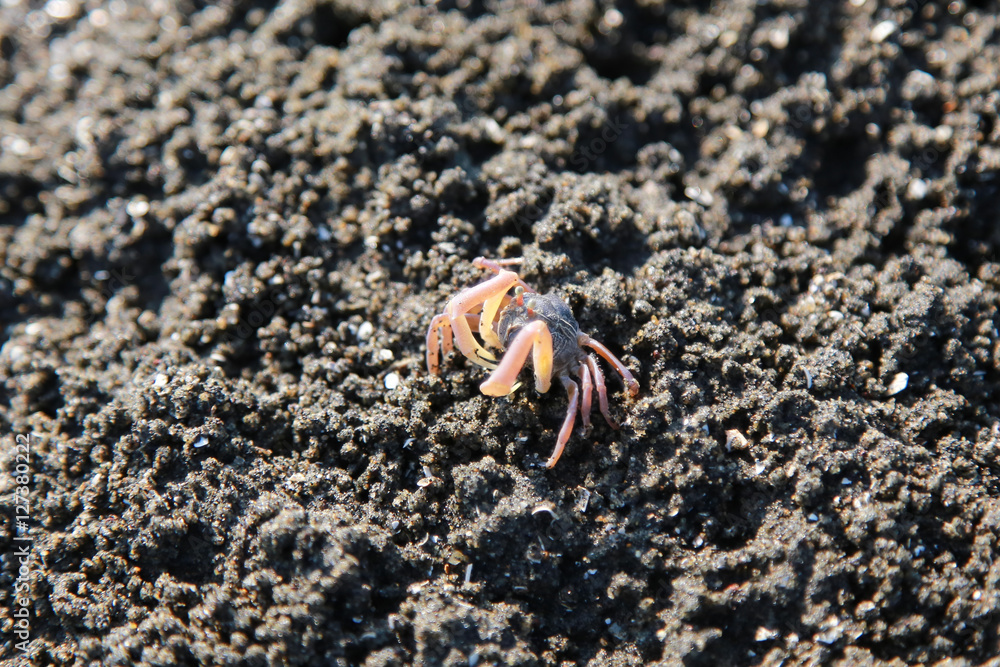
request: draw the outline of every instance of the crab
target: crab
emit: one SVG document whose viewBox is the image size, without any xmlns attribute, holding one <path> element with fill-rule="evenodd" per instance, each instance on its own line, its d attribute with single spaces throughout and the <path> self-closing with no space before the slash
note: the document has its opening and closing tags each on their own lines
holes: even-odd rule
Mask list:
<svg viewBox="0 0 1000 667">
<path fill-rule="evenodd" d="M 531 352 L 535 387 L 539 393 L 547 393 L 555 376 L 568 392 L 569 406 L 552 454 L 544 465 L 550 469 L 557 463 L 572 433 L 578 410 L 585 430 L 589 433 L 593 391 L 596 387 L 600 411 L 613 430 L 619 428 L 610 414 L 604 377 L 596 358 L 584 348 L 589 348 L 606 360 L 621 375 L 629 396 L 634 397 L 639 393 L 639 384 L 622 362 L 605 346 L 581 331 L 568 305 L 555 294 L 539 294 L 525 283 L 516 272 L 504 267 L 521 263 L 522 259 L 491 260 L 480 256 L 472 262 L 475 267 L 492 271 L 496 275 L 475 286 L 464 289 L 450 299 L 444 311 L 432 319 L 426 338 L 426 361 L 429 374 L 439 376 L 441 353 L 448 354 L 456 346 L 467 359 L 492 372 L 479 387 L 483 394 L 496 397 L 508 395 L 521 386 L 517 379 Z M 580 386 L 570 377 L 571 373 L 579 379 Z M 488 347 L 502 354 L 499 358 Z"/>
</svg>

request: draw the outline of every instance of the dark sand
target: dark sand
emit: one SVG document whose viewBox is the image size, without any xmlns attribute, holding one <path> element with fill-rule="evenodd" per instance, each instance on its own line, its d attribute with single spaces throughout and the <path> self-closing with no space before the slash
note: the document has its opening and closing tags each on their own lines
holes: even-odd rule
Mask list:
<svg viewBox="0 0 1000 667">
<path fill-rule="evenodd" d="M 1000 653 L 999 300 L 1000 284 L 1000 9 L 996 2 L 637 2 L 620 6 L 572 0 L 546 7 L 490 2 L 399 10 L 393 3 L 143 3 L 22 0 L 0 8 L 0 343 L 2 658 L 19 657 L 11 627 L 16 579 L 15 435 L 30 435 L 30 663 L 40 665 L 614 665 L 979 664 Z M 643 388 L 632 402 L 609 371 L 611 410 L 624 424 L 614 432 L 596 415 L 592 434 L 577 432 L 555 470 L 543 470 L 567 404 L 561 388 L 539 396 L 529 383 L 508 400 L 480 395 L 483 372 L 461 358 L 448 359 L 442 379 L 427 377 L 423 360 L 425 327 L 453 293 L 484 278 L 470 259 L 522 255 L 525 280 L 566 297 L 584 328 L 624 358 Z"/>
</svg>

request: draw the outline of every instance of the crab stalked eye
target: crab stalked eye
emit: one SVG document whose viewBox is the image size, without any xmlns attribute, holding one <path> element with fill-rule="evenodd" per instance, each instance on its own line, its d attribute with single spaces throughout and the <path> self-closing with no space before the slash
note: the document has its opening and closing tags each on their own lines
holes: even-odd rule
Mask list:
<svg viewBox="0 0 1000 667">
<path fill-rule="evenodd" d="M 515 296 L 515 302 L 517 306 L 523 306 L 524 304 L 523 296 L 524 292 L 524 288 L 520 286 L 516 286 L 514 290 Z"/>
<path fill-rule="evenodd" d="M 530 299 L 526 302 L 527 314 L 531 317 L 535 317 L 535 312 L 534 308 L 535 304 L 535 299 Z"/>
</svg>

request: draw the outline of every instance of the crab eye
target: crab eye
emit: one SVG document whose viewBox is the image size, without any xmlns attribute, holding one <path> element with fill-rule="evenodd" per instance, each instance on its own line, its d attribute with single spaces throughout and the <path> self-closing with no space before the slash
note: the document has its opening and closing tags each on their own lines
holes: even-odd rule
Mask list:
<svg viewBox="0 0 1000 667">
<path fill-rule="evenodd" d="M 524 292 L 524 288 L 519 285 L 515 287 L 514 291 L 515 297 L 515 302 L 517 306 L 524 306 L 523 296 Z"/>
</svg>

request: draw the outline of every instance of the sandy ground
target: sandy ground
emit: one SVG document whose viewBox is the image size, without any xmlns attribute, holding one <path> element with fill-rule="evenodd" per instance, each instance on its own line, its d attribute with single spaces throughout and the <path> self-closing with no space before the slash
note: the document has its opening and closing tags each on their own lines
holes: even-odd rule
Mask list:
<svg viewBox="0 0 1000 667">
<path fill-rule="evenodd" d="M 2 656 L 41 665 L 795 665 L 979 664 L 999 654 L 1000 263 L 1000 9 L 996 2 L 653 2 L 442 2 L 430 8 L 347 2 L 124 2 L 11 0 L 0 7 L 0 359 Z M 452 294 L 485 278 L 471 258 L 524 256 L 523 278 L 566 299 L 583 328 L 620 355 L 642 384 L 634 401 L 608 368 L 614 432 L 598 417 L 589 436 L 578 430 L 555 469 L 543 469 L 567 406 L 561 388 L 540 396 L 529 383 L 507 400 L 480 395 L 481 369 L 453 356 L 439 379 L 424 370 L 424 332 Z M 17 646 L 15 610 L 30 609 L 29 644 Z M 17 437 L 30 439 L 30 470 L 18 479 Z M 19 529 L 20 485 L 28 487 L 27 533 Z M 24 544 L 27 588 L 17 586 Z"/>
</svg>

